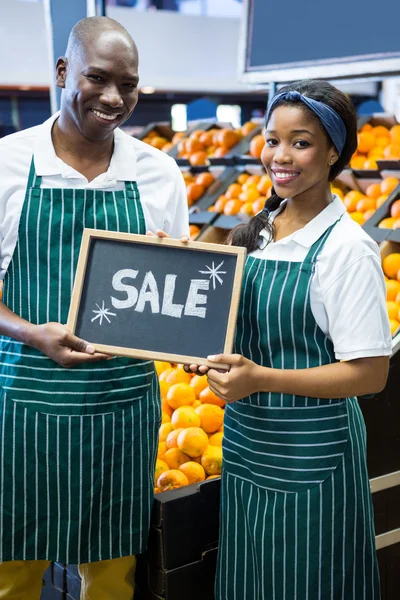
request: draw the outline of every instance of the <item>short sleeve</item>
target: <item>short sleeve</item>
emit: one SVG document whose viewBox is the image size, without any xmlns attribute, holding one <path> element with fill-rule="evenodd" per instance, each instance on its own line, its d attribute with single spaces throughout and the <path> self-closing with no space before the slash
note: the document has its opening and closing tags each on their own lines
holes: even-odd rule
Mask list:
<svg viewBox="0 0 400 600">
<path fill-rule="evenodd" d="M 164 216 L 164 230 L 173 238 L 179 238 L 183 235 L 188 235 L 189 231 L 188 206 L 186 188 L 182 174 L 179 168 L 173 160 L 172 170 L 173 168 L 173 184 L 171 187 L 171 195 L 166 205 L 166 210 Z"/>
<path fill-rule="evenodd" d="M 386 293 L 384 279 L 379 258 L 371 254 L 367 254 L 356 259 L 345 267 L 337 278 L 331 281 L 326 289 L 321 289 L 323 301 L 328 319 L 328 334 L 334 345 L 335 357 L 339 360 L 350 360 L 361 358 L 379 356 L 390 356 L 392 352 L 392 341 L 386 305 Z"/>
</svg>

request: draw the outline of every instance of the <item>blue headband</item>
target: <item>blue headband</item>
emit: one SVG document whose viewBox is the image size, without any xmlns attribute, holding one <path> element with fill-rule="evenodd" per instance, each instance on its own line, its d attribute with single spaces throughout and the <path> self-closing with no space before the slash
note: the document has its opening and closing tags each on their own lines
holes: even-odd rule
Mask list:
<svg viewBox="0 0 400 600">
<path fill-rule="evenodd" d="M 272 98 L 268 105 L 266 116 L 266 123 L 268 123 L 271 114 L 273 110 L 282 99 L 290 101 L 299 100 L 304 103 L 307 107 L 315 113 L 324 127 L 338 152 L 341 153 L 344 147 L 346 139 L 346 129 L 343 121 L 337 112 L 327 105 L 322 102 L 312 99 L 303 95 L 297 91 L 289 91 L 279 93 Z"/>
</svg>

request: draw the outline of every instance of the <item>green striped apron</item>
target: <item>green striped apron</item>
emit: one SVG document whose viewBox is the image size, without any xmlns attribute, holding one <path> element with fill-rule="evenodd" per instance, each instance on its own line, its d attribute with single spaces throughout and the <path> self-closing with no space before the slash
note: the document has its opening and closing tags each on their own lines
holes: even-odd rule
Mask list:
<svg viewBox="0 0 400 600">
<path fill-rule="evenodd" d="M 146 548 L 153 493 L 153 477 L 160 412 L 158 385 L 153 362 L 119 358 L 65 369 L 33 348 L 4 336 L 0 340 L 0 372 L 2 389 L 0 395 L 0 561 L 17 560 L 47 560 L 77 564 L 132 555 Z M 19 225 L 18 241 L 4 281 L 3 302 L 14 312 L 32 323 L 66 322 L 77 261 L 84 227 L 145 234 L 145 222 L 136 183 L 126 181 L 124 190 L 115 192 L 87 189 L 42 189 L 32 161 L 27 189 Z"/>
<path fill-rule="evenodd" d="M 366 462 L 366 439 L 364 423 L 356 398 L 322 399 L 277 393 L 256 393 L 226 407 L 223 448 L 224 456 L 220 543 L 216 587 L 216 600 L 379 600 L 380 594 L 374 536 L 373 513 Z M 311 247 L 304 262 L 289 262 L 258 259 L 248 256 L 236 335 L 235 351 L 263 366 L 281 369 L 305 369 L 335 362 L 333 344 L 316 323 L 310 304 L 310 286 L 317 257 L 333 226 Z"/>
</svg>

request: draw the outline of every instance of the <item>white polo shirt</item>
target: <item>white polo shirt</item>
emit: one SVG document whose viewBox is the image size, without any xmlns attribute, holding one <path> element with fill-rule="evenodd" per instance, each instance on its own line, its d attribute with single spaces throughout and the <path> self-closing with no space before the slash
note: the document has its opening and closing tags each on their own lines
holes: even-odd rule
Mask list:
<svg viewBox="0 0 400 600">
<path fill-rule="evenodd" d="M 0 279 L 3 279 L 14 251 L 17 239 L 19 221 L 24 200 L 32 155 L 34 156 L 37 176 L 42 176 L 41 186 L 45 188 L 64 188 L 97 189 L 112 191 L 124 189 L 126 181 L 136 181 L 139 191 L 147 228 L 149 230 L 163 229 L 172 237 L 177 238 L 188 233 L 188 210 L 186 189 L 182 175 L 175 161 L 164 153 L 126 134 L 118 128 L 114 133 L 114 150 L 108 170 L 90 182 L 81 174 L 65 163 L 56 155 L 51 137 L 51 129 L 59 114 L 57 113 L 41 125 L 15 133 L 0 140 Z"/>
<path fill-rule="evenodd" d="M 254 258 L 299 262 L 304 260 L 311 246 L 321 237 L 328 227 L 342 217 L 333 229 L 317 257 L 315 270 L 310 287 L 310 299 L 312 312 L 317 323 L 322 330 L 333 342 L 335 355 L 338 360 L 350 360 L 364 357 L 389 356 L 392 352 L 392 341 L 386 307 L 386 289 L 381 264 L 378 246 L 348 214 L 340 198 L 335 196 L 333 202 L 328 206 L 303 228 L 276 242 L 267 243 L 269 236 L 265 228 L 260 235 L 260 248 L 251 254 Z M 276 212 L 270 214 L 271 223 L 284 207 L 284 201 Z"/>
</svg>

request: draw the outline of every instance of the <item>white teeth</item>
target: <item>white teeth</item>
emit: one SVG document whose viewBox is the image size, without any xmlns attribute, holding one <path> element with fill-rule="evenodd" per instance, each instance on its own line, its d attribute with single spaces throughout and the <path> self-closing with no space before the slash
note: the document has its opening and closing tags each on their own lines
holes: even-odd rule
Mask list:
<svg viewBox="0 0 400 600">
<path fill-rule="evenodd" d="M 117 115 L 108 115 L 96 110 L 93 110 L 93 113 L 97 116 L 106 120 L 112 121 L 116 119 L 117 117 Z"/>
<path fill-rule="evenodd" d="M 298 173 L 290 173 L 292 174 L 286 173 L 281 173 L 275 172 L 274 174 L 277 179 L 288 179 L 298 175 Z"/>
</svg>

